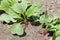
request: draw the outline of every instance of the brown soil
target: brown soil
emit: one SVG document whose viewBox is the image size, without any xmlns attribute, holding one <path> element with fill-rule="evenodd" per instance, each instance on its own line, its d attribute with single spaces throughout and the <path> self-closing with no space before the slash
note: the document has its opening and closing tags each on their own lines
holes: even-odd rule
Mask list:
<svg viewBox="0 0 60 40">
<path fill-rule="evenodd" d="M 10 26 L 11 25 L 3 24 L 1 21 L 0 23 L 0 40 L 44 40 L 45 38 L 46 37 L 42 38 L 41 36 L 42 35 L 37 32 L 40 30 L 41 30 L 41 26 L 36 26 L 38 27 L 35 26 L 31 26 L 29 23 L 29 27 L 25 30 L 26 34 L 25 36 L 21 37 L 20 37 L 16 35 L 12 35 L 9 30 Z"/>
<path fill-rule="evenodd" d="M 0 24 L 0 40 L 52 40 L 50 39 L 45 36 L 46 37 L 41 37 L 41 34 L 38 33 L 39 29 L 41 32 L 42 27 L 41 29 L 41 26 L 37 26 L 35 27 L 36 26 L 31 26 L 29 23 L 29 27 L 25 30 L 26 34 L 24 37 L 20 37 L 15 35 L 15 36 L 11 34 L 9 30 L 10 26 L 11 25 L 3 24 L 1 21 Z M 32 3 L 41 1 L 42 3 L 43 1 L 43 5 L 44 5 L 41 10 L 41 12 L 45 11 L 47 7 L 48 12 L 51 13 L 56 12 L 60 13 L 60 0 L 30 0 Z M 36 33 L 37 33 L 37 34 L 36 35 Z"/>
</svg>

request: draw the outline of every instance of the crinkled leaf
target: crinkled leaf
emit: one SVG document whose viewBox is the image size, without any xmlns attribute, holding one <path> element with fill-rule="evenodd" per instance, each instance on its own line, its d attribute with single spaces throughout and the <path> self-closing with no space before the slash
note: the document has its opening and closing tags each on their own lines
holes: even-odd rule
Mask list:
<svg viewBox="0 0 60 40">
<path fill-rule="evenodd" d="M 2 0 L 0 3 L 0 10 L 4 10 L 5 11 L 9 9 L 9 7 L 13 6 L 15 3 L 19 1 L 20 0 Z"/>
<path fill-rule="evenodd" d="M 1 15 L 0 16 L 0 21 L 4 21 L 8 23 L 9 23 L 10 21 L 15 22 L 17 21 L 11 16 L 7 14 L 3 14 Z"/>
<path fill-rule="evenodd" d="M 24 30 L 21 24 L 20 23 L 16 23 L 11 26 L 10 30 L 12 34 L 23 35 L 24 31 Z"/>
<path fill-rule="evenodd" d="M 26 1 L 22 1 L 21 3 L 15 3 L 11 8 L 18 13 L 24 13 L 26 10 L 27 6 L 28 6 Z"/>
<path fill-rule="evenodd" d="M 34 16 L 36 16 L 40 14 L 40 11 L 39 13 L 41 6 L 42 8 L 42 3 L 40 1 L 39 3 L 35 3 L 28 9 L 26 13 L 27 17 L 29 17 L 33 15 Z"/>
<path fill-rule="evenodd" d="M 10 15 L 14 18 L 21 18 L 21 15 L 16 12 L 11 8 L 5 12 Z"/>
<path fill-rule="evenodd" d="M 8 9 L 10 6 L 8 2 L 6 1 L 8 0 L 3 0 L 1 1 L 1 5 L 0 5 L 2 10 L 8 10 Z"/>
</svg>

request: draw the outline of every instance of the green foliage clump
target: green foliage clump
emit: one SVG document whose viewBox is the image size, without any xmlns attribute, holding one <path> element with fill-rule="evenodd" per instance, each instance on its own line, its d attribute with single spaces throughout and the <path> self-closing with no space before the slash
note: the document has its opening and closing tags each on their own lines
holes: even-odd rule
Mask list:
<svg viewBox="0 0 60 40">
<path fill-rule="evenodd" d="M 2 10 L 6 12 L 0 15 L 0 21 L 5 21 L 7 23 L 13 22 L 14 23 L 10 29 L 11 33 L 14 34 L 22 35 L 24 32 L 24 30 L 21 24 L 22 22 L 25 23 L 28 21 L 29 17 L 34 16 L 35 16 L 39 17 L 40 11 L 41 6 L 42 8 L 42 3 L 41 2 L 35 3 L 33 4 L 26 0 L 1 0 L 0 3 L 0 10 Z"/>
</svg>

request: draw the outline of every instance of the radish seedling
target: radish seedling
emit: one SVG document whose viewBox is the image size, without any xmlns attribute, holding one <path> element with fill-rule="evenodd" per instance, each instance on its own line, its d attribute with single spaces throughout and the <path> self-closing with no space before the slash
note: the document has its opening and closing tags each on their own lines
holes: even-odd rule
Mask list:
<svg viewBox="0 0 60 40">
<path fill-rule="evenodd" d="M 0 3 L 0 10 L 4 10 L 5 12 L 5 13 L 0 15 L 0 21 L 5 21 L 7 23 L 13 22 L 14 23 L 10 29 L 10 30 L 12 34 L 23 35 L 24 31 L 24 29 L 25 28 L 26 29 L 28 25 L 28 24 L 25 23 L 28 23 L 29 17 L 34 16 L 38 16 L 39 18 L 40 10 L 41 6 L 42 8 L 42 3 L 41 2 L 35 3 L 33 4 L 29 2 L 26 0 L 2 0 Z M 23 25 L 26 27 L 23 28 L 22 25 L 22 23 L 26 25 Z"/>
<path fill-rule="evenodd" d="M 56 36 L 56 37 L 60 37 L 60 14 L 56 13 L 54 13 L 50 15 L 49 16 L 46 10 L 45 15 L 44 15 L 40 17 L 40 21 L 43 25 L 45 22 L 46 28 L 45 26 L 46 32 L 47 33 L 49 31 L 54 31 L 54 33 L 53 37 Z M 57 39 L 56 38 L 56 40 L 57 40 Z"/>
</svg>

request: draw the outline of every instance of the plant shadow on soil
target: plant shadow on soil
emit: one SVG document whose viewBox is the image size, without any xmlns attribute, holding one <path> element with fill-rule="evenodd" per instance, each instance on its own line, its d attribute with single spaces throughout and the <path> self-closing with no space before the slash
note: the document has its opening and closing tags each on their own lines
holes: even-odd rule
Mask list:
<svg viewBox="0 0 60 40">
<path fill-rule="evenodd" d="M 31 22 L 32 27 L 33 26 L 38 26 L 42 24 L 38 21 L 34 22 Z"/>
<path fill-rule="evenodd" d="M 3 20 L 3 24 L 9 24 L 7 25 L 15 24 L 13 22 L 7 23 L 4 21 Z"/>
<path fill-rule="evenodd" d="M 38 21 L 36 20 L 40 18 L 39 17 L 33 16 L 31 16 L 29 22 L 30 20 L 31 25 L 36 26 L 40 26 L 42 24 Z M 43 11 L 42 14 L 39 15 L 41 16 L 45 14 Z"/>
<path fill-rule="evenodd" d="M 54 32 L 55 31 L 48 31 L 49 35 L 47 36 L 53 36 Z"/>
<path fill-rule="evenodd" d="M 26 32 L 24 32 L 23 35 L 12 34 L 15 36 L 24 37 L 26 36 Z"/>
<path fill-rule="evenodd" d="M 0 10 L 0 11 L 0 15 L 4 13 L 6 12 L 2 10 Z"/>
</svg>

